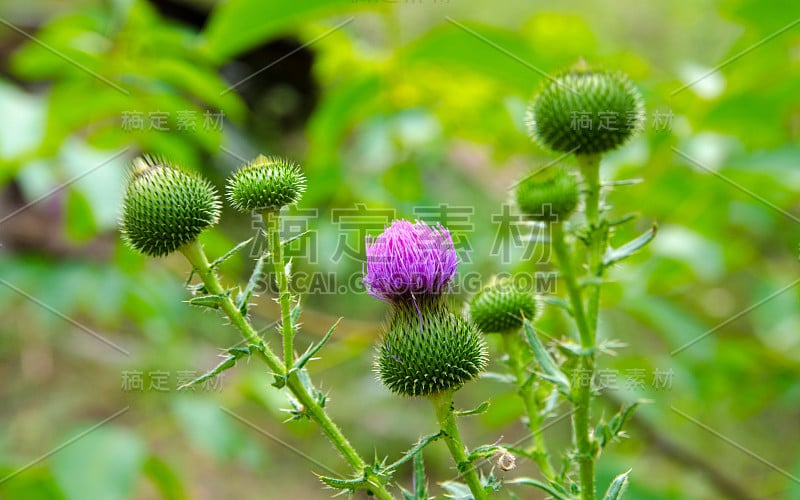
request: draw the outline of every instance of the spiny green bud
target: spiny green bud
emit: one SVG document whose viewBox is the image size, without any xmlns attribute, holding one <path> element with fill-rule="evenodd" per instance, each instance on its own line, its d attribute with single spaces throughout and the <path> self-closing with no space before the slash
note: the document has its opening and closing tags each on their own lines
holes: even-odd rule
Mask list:
<svg viewBox="0 0 800 500">
<path fill-rule="evenodd" d="M 525 177 L 518 183 L 515 194 L 517 206 L 521 213 L 531 220 L 551 223 L 565 221 L 578 205 L 579 197 L 579 190 L 577 181 L 575 177 L 563 169 L 552 167 L 551 171 Z"/>
<path fill-rule="evenodd" d="M 284 206 L 297 203 L 305 190 L 306 180 L 298 165 L 285 158 L 260 156 L 237 171 L 228 181 L 227 196 L 233 206 L 238 210 L 244 212 L 255 210 L 278 210 Z"/>
<path fill-rule="evenodd" d="M 154 257 L 166 255 L 195 240 L 202 231 L 218 222 L 221 208 L 221 202 L 214 187 L 204 178 L 167 163 L 162 160 L 146 156 L 134 159 L 123 202 L 123 210 L 120 224 L 123 238 L 132 247 L 142 253 Z"/>
<path fill-rule="evenodd" d="M 469 314 L 472 321 L 485 333 L 504 333 L 516 330 L 522 327 L 524 319 L 533 319 L 537 312 L 537 302 L 534 294 L 522 289 L 509 280 L 496 280 L 485 287 L 472 298 L 469 304 Z"/>
<path fill-rule="evenodd" d="M 619 72 L 598 71 L 586 69 L 585 64 L 581 67 L 562 74 L 549 81 L 529 107 L 529 133 L 536 142 L 554 151 L 584 155 L 600 154 L 617 148 L 629 139 L 642 125 L 644 117 L 644 106 L 642 98 L 627 76 Z"/>
<path fill-rule="evenodd" d="M 475 378 L 485 369 L 488 362 L 488 354 L 485 342 L 478 330 L 471 322 L 451 312 L 442 296 L 394 305 L 379 348 L 376 369 L 383 384 L 394 393 L 407 396 L 426 396 L 444 391 L 457 389 L 467 382 Z"/>
</svg>

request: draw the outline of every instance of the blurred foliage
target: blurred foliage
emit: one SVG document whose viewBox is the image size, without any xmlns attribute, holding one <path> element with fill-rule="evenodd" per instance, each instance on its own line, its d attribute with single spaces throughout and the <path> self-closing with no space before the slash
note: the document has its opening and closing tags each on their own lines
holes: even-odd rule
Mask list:
<svg viewBox="0 0 800 500">
<path fill-rule="evenodd" d="M 520 263 L 526 246 L 510 239 L 510 227 L 499 222 L 510 185 L 528 170 L 554 159 L 531 143 L 525 132 L 525 104 L 548 75 L 579 59 L 628 73 L 646 97 L 648 117 L 643 135 L 603 161 L 605 178 L 644 178 L 644 184 L 616 188 L 608 197 L 616 213 L 637 212 L 641 220 L 619 231 L 613 241 L 621 244 L 658 221 L 660 233 L 650 249 L 616 268 L 604 294 L 601 334 L 627 343 L 617 357 L 601 357 L 601 368 L 620 373 L 617 400 L 652 399 L 638 414 L 663 435 L 701 457 L 757 497 L 800 497 L 799 485 L 669 409 L 677 408 L 794 475 L 800 477 L 800 454 L 789 444 L 800 441 L 800 288 L 791 285 L 797 277 L 800 158 L 800 4 L 794 1 L 594 2 L 571 0 L 553 6 L 486 2 L 374 2 L 345 0 L 187 2 L 83 1 L 67 4 L 38 0 L 0 6 L 0 188 L 0 365 L 3 435 L 0 439 L 0 496 L 4 498 L 264 498 L 321 498 L 327 495 L 308 471 L 327 472 L 269 438 L 277 437 L 336 470 L 339 459 L 307 423 L 281 425 L 283 397 L 269 387 L 269 376 L 243 363 L 214 391 L 175 392 L 178 373 L 214 367 L 219 350 L 238 341 L 215 316 L 183 305 L 186 265 L 179 257 L 148 261 L 121 245 L 115 228 L 127 160 L 144 150 L 204 171 L 220 188 L 229 171 L 258 152 L 287 154 L 301 161 L 310 187 L 298 210 L 314 233 L 294 261 L 298 271 L 332 273 L 341 284 L 360 272 L 364 233 L 348 230 L 343 221 L 361 205 L 402 216 L 440 220 L 454 230 L 464 258 L 461 275 L 545 271 L 547 264 Z M 384 309 L 360 292 L 306 296 L 306 343 L 325 331 L 335 314 L 348 317 L 320 360 L 309 368 L 331 397 L 330 410 L 364 453 L 394 456 L 435 425 L 425 402 L 397 400 L 380 387 L 370 370 L 371 348 Z M 704 472 L 688 467 L 634 427 L 630 439 L 609 448 L 599 471 L 601 492 L 617 472 L 632 466 L 630 499 L 720 498 Z M 458 395 L 465 409 L 491 398 L 489 412 L 464 421 L 470 444 L 523 438 L 519 405 L 508 386 L 486 379 Z M 253 222 L 226 211 L 220 230 L 203 236 L 209 255 L 220 255 L 253 232 Z M 430 478 L 446 478 L 452 472 L 443 449 L 433 446 L 426 457 Z M 542 331 L 566 336 L 564 317 L 553 307 L 541 319 Z M 562 421 L 546 431 L 553 450 L 569 446 L 568 424 Z M 232 279 L 246 276 L 251 264 L 246 251 L 221 269 Z M 265 328 L 277 317 L 266 293 L 255 313 Z M 125 373 L 143 372 L 143 390 L 127 390 L 120 384 Z M 642 387 L 624 387 L 628 370 L 643 370 L 648 380 Z M 153 390 L 147 374 L 169 372 L 169 390 Z M 655 371 L 671 373 L 670 388 L 654 388 Z M 262 435 L 219 409 L 227 408 L 265 430 Z M 712 329 L 714 333 L 674 356 L 670 353 Z M 72 443 L 82 433 L 125 408 L 129 410 Z M 120 350 L 91 338 L 87 330 L 108 337 Z M 517 474 L 533 475 L 532 464 L 519 460 Z M 353 251 L 334 259 L 344 241 Z M 440 204 L 468 210 L 440 213 Z M 293 63 L 309 57 L 309 69 Z M 295 114 L 299 127 L 284 125 Z M 44 453 L 71 442 L 50 457 Z"/>
</svg>

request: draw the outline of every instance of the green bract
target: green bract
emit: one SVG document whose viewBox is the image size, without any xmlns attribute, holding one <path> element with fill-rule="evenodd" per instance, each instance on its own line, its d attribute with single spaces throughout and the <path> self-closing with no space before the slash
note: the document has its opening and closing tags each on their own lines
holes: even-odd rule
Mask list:
<svg viewBox="0 0 800 500">
<path fill-rule="evenodd" d="M 376 365 L 381 381 L 394 393 L 407 396 L 425 396 L 444 391 L 456 389 L 479 375 L 486 367 L 488 360 L 488 352 L 484 341 L 478 330 L 471 322 L 451 312 L 442 298 L 431 298 L 412 303 L 397 304 L 393 308 L 380 345 Z"/>
<path fill-rule="evenodd" d="M 221 204 L 215 188 L 206 180 L 197 175 L 149 157 L 140 157 L 133 161 L 133 167 L 123 200 L 123 211 L 120 223 L 123 237 L 128 244 L 140 252 L 150 256 L 161 256 L 166 255 L 195 240 L 203 230 L 215 224 L 219 219 Z"/>
<path fill-rule="evenodd" d="M 562 74 L 549 81 L 529 107 L 529 131 L 533 139 L 545 147 L 558 152 L 592 155 L 606 152 L 617 148 L 630 138 L 641 126 L 644 116 L 644 106 L 642 98 L 627 76 L 618 72 L 578 70 Z"/>
<path fill-rule="evenodd" d="M 524 319 L 533 319 L 537 311 L 537 302 L 534 294 L 517 287 L 509 280 L 500 280 L 489 284 L 474 296 L 469 303 L 469 314 L 473 323 L 485 333 L 505 333 L 521 328 Z"/>
<path fill-rule="evenodd" d="M 277 210 L 284 206 L 293 204 L 298 201 L 305 190 L 306 180 L 298 165 L 286 159 L 278 157 L 267 157 L 260 155 L 254 160 L 237 171 L 228 181 L 227 196 L 231 203 L 237 210 L 245 212 L 253 210 Z"/>
<path fill-rule="evenodd" d="M 517 205 L 521 213 L 531 220 L 546 222 L 557 222 L 566 220 L 578 205 L 579 197 L 579 190 L 576 178 L 561 168 L 550 167 L 555 169 L 549 176 L 539 175 L 529 175 L 521 180 L 516 187 L 515 196 Z"/>
</svg>

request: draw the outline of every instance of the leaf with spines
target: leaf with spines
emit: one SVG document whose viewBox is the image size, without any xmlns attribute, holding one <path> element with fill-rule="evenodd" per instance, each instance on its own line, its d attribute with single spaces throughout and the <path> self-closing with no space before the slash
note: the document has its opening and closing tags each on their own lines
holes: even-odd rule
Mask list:
<svg viewBox="0 0 800 500">
<path fill-rule="evenodd" d="M 302 370 L 305 366 L 313 357 L 328 341 L 343 318 L 340 317 L 329 329 L 328 331 L 319 342 L 310 346 L 309 347 L 304 354 L 297 359 L 292 370 Z"/>
<path fill-rule="evenodd" d="M 230 250 L 220 257 L 216 259 L 210 264 L 210 268 L 214 269 L 229 259 L 239 251 L 253 240 L 253 236 L 241 242 L 236 245 Z"/>
<path fill-rule="evenodd" d="M 615 478 L 609 486 L 604 496 L 603 500 L 621 500 L 628 484 L 628 478 L 631 471 L 629 468 L 629 470 L 615 477 Z"/>
<path fill-rule="evenodd" d="M 489 410 L 490 405 L 490 401 L 485 401 L 475 408 L 468 410 L 458 410 L 453 412 L 456 417 L 463 417 L 468 416 L 479 415 L 484 413 Z"/>
<path fill-rule="evenodd" d="M 624 431 L 624 427 L 633 415 L 634 412 L 639 405 L 648 401 L 645 400 L 639 400 L 632 403 L 627 403 L 623 405 L 619 412 L 613 416 L 611 420 L 607 423 L 601 421 L 596 428 L 595 432 L 600 448 L 603 449 L 614 440 L 625 436 Z"/>
<path fill-rule="evenodd" d="M 252 297 L 262 275 L 265 264 L 265 260 L 269 253 L 264 253 L 257 259 L 247 284 L 244 289 L 237 295 L 236 306 L 239 310 L 242 316 L 246 317 L 249 311 L 249 301 Z"/>
<path fill-rule="evenodd" d="M 234 367 L 237 361 L 240 359 L 251 355 L 254 349 L 259 349 L 254 345 L 246 348 L 235 347 L 227 349 L 228 356 L 227 356 L 215 367 L 206 373 L 179 387 L 178 386 L 178 391 L 188 387 L 199 384 L 219 375 L 225 371 Z"/>
<path fill-rule="evenodd" d="M 539 339 L 531 322 L 525 319 L 523 326 L 524 332 L 535 358 L 539 364 L 542 371 L 541 377 L 556 385 L 560 391 L 566 396 L 571 399 L 572 398 L 569 381 L 565 374 L 559 369 L 550 354 Z"/>
<path fill-rule="evenodd" d="M 428 500 L 429 496 L 428 497 L 427 481 L 424 467 L 423 454 L 421 449 L 413 454 L 413 474 L 412 478 L 413 482 L 413 493 L 401 488 L 404 500 Z"/>
<path fill-rule="evenodd" d="M 648 244 L 655 238 L 657 231 L 657 225 L 654 224 L 650 229 L 636 238 L 626 243 L 617 249 L 609 248 L 603 256 L 603 266 L 606 267 L 621 261 L 629 257 Z"/>
<path fill-rule="evenodd" d="M 523 485 L 535 487 L 549 494 L 556 500 L 572 500 L 572 496 L 570 495 L 561 488 L 557 489 L 555 484 L 546 484 L 543 482 L 532 478 L 522 477 L 520 478 L 516 478 L 512 480 L 506 481 L 506 484 L 511 485 Z"/>
</svg>

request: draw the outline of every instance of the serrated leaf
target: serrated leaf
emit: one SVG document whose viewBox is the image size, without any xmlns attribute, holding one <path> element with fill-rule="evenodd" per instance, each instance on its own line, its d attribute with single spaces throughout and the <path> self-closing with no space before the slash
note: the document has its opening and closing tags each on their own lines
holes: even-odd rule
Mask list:
<svg viewBox="0 0 800 500">
<path fill-rule="evenodd" d="M 477 407 L 473 409 L 469 410 L 462 410 L 453 412 L 455 416 L 459 417 L 475 415 L 483 414 L 488 410 L 490 405 L 490 401 L 484 401 Z"/>
<path fill-rule="evenodd" d="M 243 317 L 247 316 L 248 310 L 248 303 L 253 294 L 263 272 L 266 257 L 268 256 L 268 253 L 264 253 L 257 259 L 246 286 L 237 296 L 236 305 Z"/>
<path fill-rule="evenodd" d="M 328 331 L 319 342 L 310 346 L 305 352 L 305 353 L 296 360 L 295 365 L 293 369 L 302 370 L 304 367 L 313 357 L 328 341 L 343 318 L 339 317 L 336 321 L 330 328 Z"/>
<path fill-rule="evenodd" d="M 514 479 L 515 480 L 506 481 L 506 484 L 512 485 L 516 484 L 530 486 L 543 490 L 557 500 L 570 500 L 570 497 L 558 491 L 551 486 L 532 478 L 523 477 Z"/>
<path fill-rule="evenodd" d="M 400 466 L 405 463 L 423 450 L 428 445 L 438 439 L 442 436 L 442 431 L 422 437 L 420 439 L 413 447 L 405 452 L 402 457 L 385 468 L 388 471 L 395 471 Z"/>
<path fill-rule="evenodd" d="M 343 490 L 350 492 L 354 492 L 359 489 L 368 486 L 368 483 L 365 478 L 347 479 L 341 479 L 318 475 L 317 477 L 325 484 L 331 488 Z"/>
<path fill-rule="evenodd" d="M 597 427 L 595 433 L 598 438 L 599 445 L 602 449 L 615 439 L 624 435 L 624 427 L 632 416 L 635 410 L 645 400 L 641 400 L 631 403 L 626 403 L 614 417 L 607 423 L 601 422 Z"/>
<path fill-rule="evenodd" d="M 473 496 L 468 486 L 465 484 L 455 481 L 447 481 L 439 484 L 447 493 L 445 496 L 456 500 L 472 500 Z"/>
<path fill-rule="evenodd" d="M 531 322 L 526 319 L 523 324 L 523 328 L 528 342 L 537 361 L 542 371 L 542 377 L 556 385 L 560 391 L 571 398 L 570 386 L 569 381 L 566 376 L 556 365 L 554 360 L 539 339 Z"/>
<path fill-rule="evenodd" d="M 477 447 L 470 452 L 467 458 L 467 462 L 471 463 L 483 458 L 487 458 L 493 456 L 501 447 L 497 445 L 483 445 L 478 447 Z"/>
<path fill-rule="evenodd" d="M 609 248 L 606 252 L 603 258 L 603 266 L 607 267 L 623 260 L 629 257 L 652 241 L 656 235 L 657 231 L 657 225 L 654 224 L 650 229 L 636 238 L 626 243 L 617 249 Z"/>
<path fill-rule="evenodd" d="M 251 355 L 252 351 L 248 348 L 241 348 L 235 347 L 227 350 L 228 354 L 218 365 L 211 370 L 187 383 L 180 386 L 177 390 L 181 390 L 190 386 L 199 384 L 204 382 L 235 366 L 236 362 L 243 357 Z"/>
<path fill-rule="evenodd" d="M 228 294 L 227 292 L 219 295 L 205 295 L 192 298 L 185 302 L 189 303 L 191 305 L 201 307 L 205 307 L 213 309 L 219 309 L 223 301 L 227 299 Z"/>
<path fill-rule="evenodd" d="M 414 470 L 413 475 L 414 497 L 417 500 L 427 500 L 428 496 L 426 476 L 425 472 L 423 454 L 421 449 L 414 454 Z"/>
<path fill-rule="evenodd" d="M 621 499 L 628 484 L 628 479 L 631 469 L 617 476 L 616 477 L 609 486 L 604 496 L 604 500 L 619 500 Z"/>
<path fill-rule="evenodd" d="M 239 243 L 230 250 L 223 255 L 215 260 L 210 264 L 210 268 L 214 269 L 221 264 L 227 260 L 249 243 L 254 239 L 252 237 L 248 239 Z"/>
</svg>

